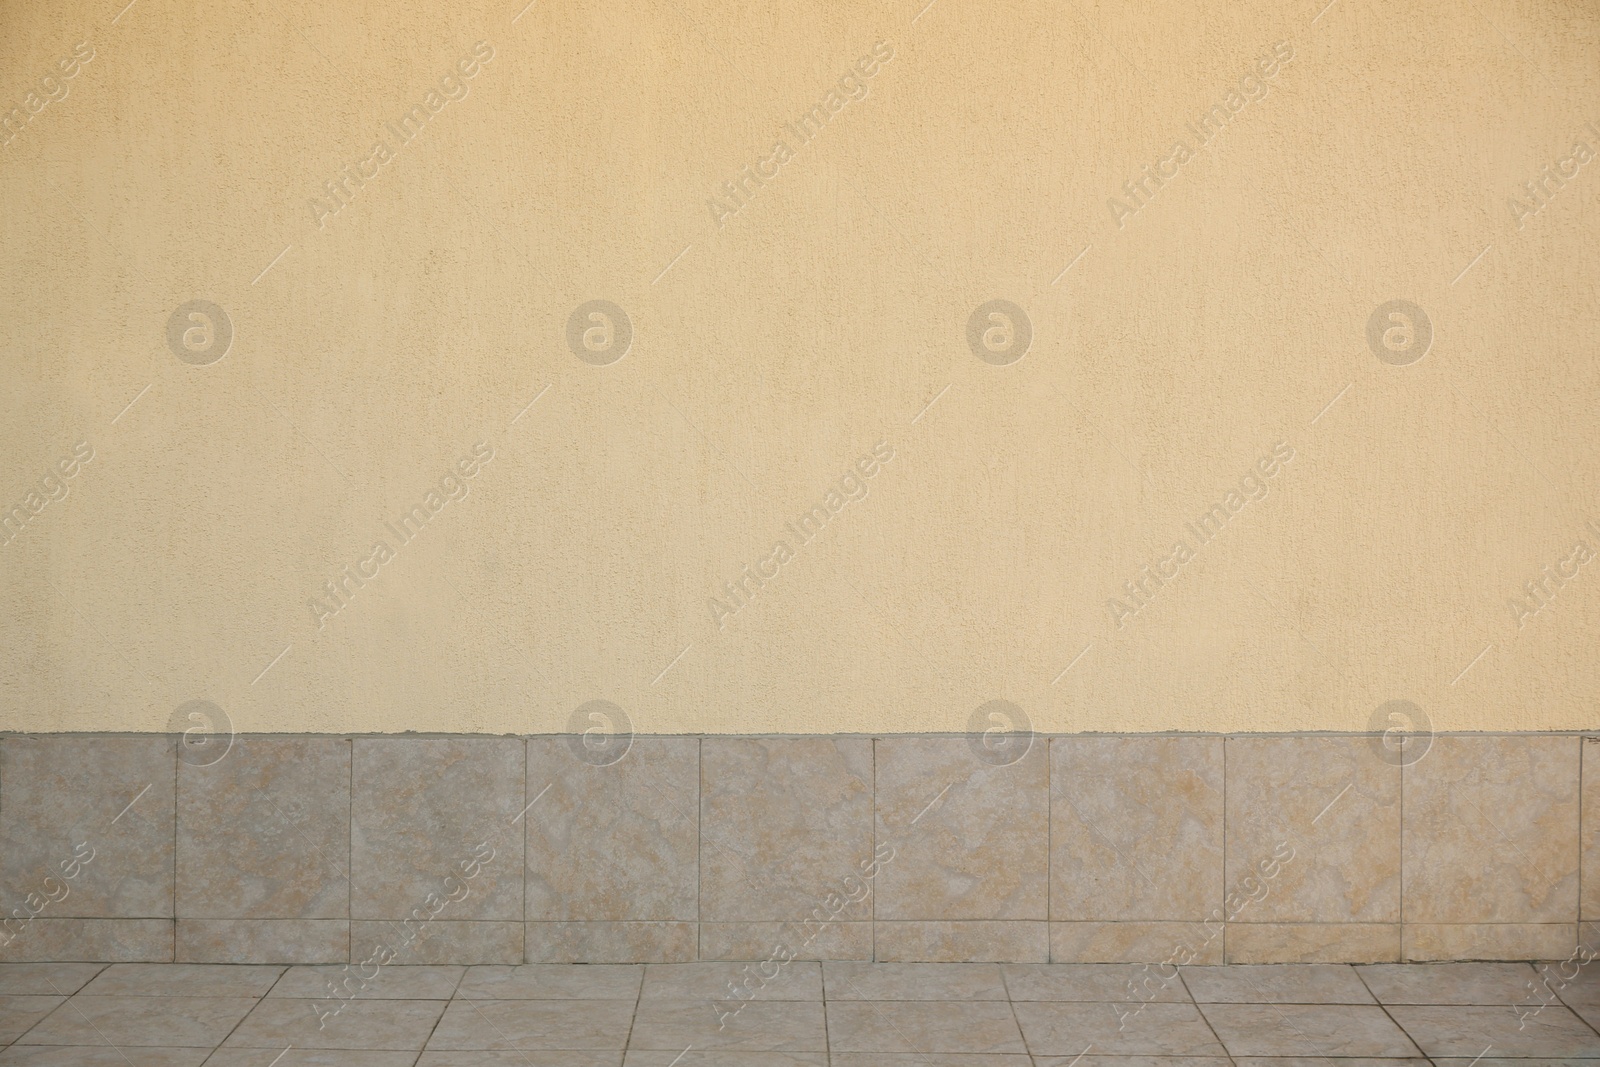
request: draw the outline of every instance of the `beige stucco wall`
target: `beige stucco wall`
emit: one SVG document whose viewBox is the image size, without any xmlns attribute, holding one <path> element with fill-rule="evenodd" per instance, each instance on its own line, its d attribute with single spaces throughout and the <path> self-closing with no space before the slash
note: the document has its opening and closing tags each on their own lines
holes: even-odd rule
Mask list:
<svg viewBox="0 0 1600 1067">
<path fill-rule="evenodd" d="M 567 2 L 188 4 L 17 1 L 0 6 L 0 101 L 22 109 L 0 154 L 0 498 L 24 508 L 0 549 L 0 729 L 162 730 L 185 700 L 211 699 L 245 730 L 559 731 L 585 700 L 613 700 L 642 732 L 961 730 L 985 700 L 1012 700 L 1048 731 L 1362 729 L 1383 701 L 1414 700 L 1440 729 L 1586 728 L 1597 723 L 1600 566 L 1574 545 L 1600 550 L 1600 368 L 1595 361 L 1600 181 L 1600 12 L 1579 0 L 1226 4 Z M 622 360 L 597 366 L 568 349 L 568 317 L 592 298 L 624 308 L 633 336 Z M 1022 307 L 1033 331 L 1024 359 L 996 366 L 968 347 L 968 317 L 992 298 Z M 221 305 L 234 331 L 226 356 L 206 364 L 179 359 L 186 319 L 168 344 L 169 318 L 195 298 Z M 1431 319 L 1432 345 L 1380 361 L 1366 335 L 1376 308 L 1411 300 Z M 465 460 L 472 472 L 408 544 L 387 527 Z M 856 494 L 808 544 L 785 527 L 841 483 Z M 1547 565 L 1574 573 L 1536 614 L 1508 606 Z M 840 106 L 810 142 L 785 129 L 833 91 Z M 346 565 L 376 571 L 340 605 L 323 592 Z M 1238 510 L 1207 544 L 1186 528 L 1213 504 Z M 1148 565 L 1173 574 L 1140 605 L 1122 589 Z M 1188 124 L 1219 103 L 1228 120 L 1203 148 Z M 745 604 L 727 592 L 746 565 L 768 571 Z M 426 122 L 408 143 L 389 130 L 415 104 Z M 707 203 L 751 165 L 744 202 Z"/>
</svg>

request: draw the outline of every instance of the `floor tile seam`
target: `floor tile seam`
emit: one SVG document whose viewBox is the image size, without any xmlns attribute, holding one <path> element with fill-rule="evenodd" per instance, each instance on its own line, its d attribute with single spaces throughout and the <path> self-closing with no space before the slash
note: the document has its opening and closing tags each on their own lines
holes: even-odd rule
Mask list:
<svg viewBox="0 0 1600 1067">
<path fill-rule="evenodd" d="M 242 1014 L 222 1040 L 218 1042 L 201 1062 L 201 1067 L 208 1063 L 260 1005 L 292 969 L 294 965 L 285 965 L 264 992 L 255 998 L 255 1002 L 247 1011 Z"/>
</svg>

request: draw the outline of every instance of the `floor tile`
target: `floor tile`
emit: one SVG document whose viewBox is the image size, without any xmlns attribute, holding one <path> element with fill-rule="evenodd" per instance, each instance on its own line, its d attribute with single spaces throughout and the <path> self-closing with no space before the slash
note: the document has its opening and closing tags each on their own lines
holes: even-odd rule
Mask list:
<svg viewBox="0 0 1600 1067">
<path fill-rule="evenodd" d="M 211 1053 L 209 1048 L 173 1048 L 124 1046 L 116 1048 L 102 1044 L 98 1046 L 34 1046 L 14 1045 L 0 1053 L 0 1067 L 200 1067 Z"/>
<path fill-rule="evenodd" d="M 736 1012 L 720 1015 L 709 1000 L 677 1001 L 640 1001 L 629 1048 L 638 1049 L 681 1051 L 690 1046 L 700 1051 L 764 1051 L 827 1052 L 827 1035 L 821 1001 L 770 1002 L 759 1000 L 744 1003 Z"/>
<path fill-rule="evenodd" d="M 707 1000 L 820 1001 L 822 997 L 821 965 L 815 962 L 793 961 L 777 969 L 774 977 L 766 978 L 765 974 L 773 974 L 777 964 L 727 963 L 653 964 L 646 966 L 641 998 L 645 1001 L 666 1000 Z M 736 986 L 730 991 L 729 982 Z"/>
<path fill-rule="evenodd" d="M 827 1005 L 828 1040 L 831 1052 L 890 1053 L 1025 1053 L 1027 1049 L 1009 1005 L 1002 1002 L 928 1002 L 888 1001 L 850 1002 L 830 1001 Z"/>
<path fill-rule="evenodd" d="M 0 1045 L 14 1041 L 46 1017 L 67 999 L 61 996 L 18 995 L 0 995 Z"/>
<path fill-rule="evenodd" d="M 431 1050 L 505 1050 L 528 1049 L 551 1050 L 621 1050 L 626 1047 L 635 1004 L 634 1000 L 493 1000 L 459 999 L 451 1003 L 426 1046 Z"/>
<path fill-rule="evenodd" d="M 468 969 L 457 994 L 461 998 L 498 1000 L 637 999 L 644 971 L 640 965 L 556 965 L 531 964 L 515 966 L 481 966 Z"/>
<path fill-rule="evenodd" d="M 1193 1004 L 1147 1003 L 1141 1006 L 1115 1005 L 1108 1003 L 1015 1003 L 1013 1007 L 1030 1051 L 1036 1057 L 1049 1056 L 1075 1057 L 1091 1049 L 1104 1055 L 1221 1056 L 1223 1049 Z"/>
<path fill-rule="evenodd" d="M 1191 998 L 1176 968 L 1134 964 L 1007 964 L 1001 968 L 1011 999 L 1018 1001 L 1073 1001 L 1189 1003 Z"/>
<path fill-rule="evenodd" d="M 558 1051 L 525 1050 L 509 1051 L 479 1050 L 461 1050 L 457 1051 L 425 1051 L 416 1063 L 416 1067 L 621 1067 L 623 1055 L 621 1050 L 593 1051 L 562 1050 Z M 687 1061 L 677 1067 L 688 1067 Z"/>
<path fill-rule="evenodd" d="M 351 965 L 297 966 L 289 969 L 267 995 L 274 998 L 284 997 L 306 999 L 342 997 L 364 999 L 449 1000 L 454 994 L 467 968 L 460 966 L 414 966 L 394 965 L 380 968 L 374 975 L 370 966 L 364 970 L 371 978 L 363 980 L 362 967 Z"/>
<path fill-rule="evenodd" d="M 1419 1051 L 1379 1006 L 1314 1005 L 1201 1004 L 1201 1010 L 1232 1056 L 1406 1057 L 1419 1055 Z"/>
<path fill-rule="evenodd" d="M 1350 966 L 1336 964 L 1268 964 L 1219 967 L 1191 967 L 1182 969 L 1182 979 L 1196 1003 L 1311 1004 L 1375 1004 L 1375 1000 Z"/>
<path fill-rule="evenodd" d="M 1232 1067 L 1232 1062 L 1225 1056 L 1034 1056 L 1034 1067 Z M 1324 1061 L 1316 1067 L 1350 1067 L 1343 1062 L 1334 1065 Z M 1393 1067 L 1401 1061 L 1386 1061 L 1386 1067 Z"/>
<path fill-rule="evenodd" d="M 91 996 L 79 994 L 63 1004 L 19 1040 L 21 1044 L 149 1046 L 154 1047 L 216 1047 L 256 1002 L 250 998 Z"/>
<path fill-rule="evenodd" d="M 1018 1054 L 933 1054 L 834 1053 L 831 1059 L 831 1067 L 1032 1067 L 1033 1061 L 1029 1056 Z"/>
<path fill-rule="evenodd" d="M 339 1001 L 281 998 L 266 998 L 261 1001 L 226 1040 L 226 1047 L 362 1050 L 420 1050 L 446 1007 L 443 1001 L 365 1000 Z"/>
<path fill-rule="evenodd" d="M 1358 966 L 1356 971 L 1380 1002 L 1386 1004 L 1480 1005 L 1506 1005 L 1518 1003 L 1540 990 L 1534 968 L 1524 963 L 1438 963 L 1434 964 L 1393 964 Z"/>
<path fill-rule="evenodd" d="M 831 1000 L 1002 1001 L 1007 999 L 999 967 L 992 964 L 823 963 L 823 975 L 827 998 Z"/>
<path fill-rule="evenodd" d="M 25 994 L 66 996 L 78 992 L 86 983 L 107 967 L 102 963 L 0 963 L 0 995 Z"/>
<path fill-rule="evenodd" d="M 108 966 L 82 989 L 84 996 L 144 996 L 259 997 L 265 995 L 286 969 L 282 966 L 122 963 Z"/>
<path fill-rule="evenodd" d="M 821 1052 L 705 1052 L 696 1049 L 681 1053 L 666 1051 L 629 1051 L 623 1063 L 623 1067 L 829 1067 L 828 1054 Z M 836 1065 L 841 1061 L 836 1055 L 831 1062 Z M 1024 1063 L 1017 1067 L 1029 1067 Z"/>
<path fill-rule="evenodd" d="M 1423 1053 L 1431 1057 L 1475 1057 L 1489 1050 L 1501 1057 L 1541 1056 L 1587 1058 L 1600 1058 L 1600 1036 L 1569 1010 L 1558 1004 L 1545 1007 L 1534 1014 L 1521 1018 L 1506 1006 L 1390 1006 L 1392 1016 L 1420 1046 Z"/>
<path fill-rule="evenodd" d="M 1185 1056 L 1181 1057 L 1161 1056 L 1104 1056 L 1093 1054 L 1083 1054 L 1075 1057 L 1033 1056 L 1034 1067 L 1232 1067 L 1232 1062 L 1226 1056 Z M 1348 1067 L 1344 1064 L 1330 1065 L 1324 1061 L 1317 1067 Z"/>
<path fill-rule="evenodd" d="M 413 1067 L 417 1054 L 412 1051 L 374 1051 L 326 1050 L 293 1048 L 288 1050 L 235 1048 L 218 1050 L 205 1062 L 204 1067 Z"/>
</svg>

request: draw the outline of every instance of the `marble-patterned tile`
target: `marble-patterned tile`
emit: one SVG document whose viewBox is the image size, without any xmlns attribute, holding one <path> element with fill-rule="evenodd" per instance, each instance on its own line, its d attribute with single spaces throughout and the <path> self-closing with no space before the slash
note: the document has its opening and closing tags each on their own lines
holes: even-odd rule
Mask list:
<svg viewBox="0 0 1600 1067">
<path fill-rule="evenodd" d="M 1002 1001 L 1008 999 L 1000 967 L 992 964 L 848 963 L 827 963 L 822 966 L 828 1000 L 845 1000 Z"/>
<path fill-rule="evenodd" d="M 416 1053 L 411 1051 L 370 1051 L 291 1048 L 285 1050 L 238 1048 L 219 1049 L 204 1062 L 204 1067 L 412 1067 L 416 1061 Z M 517 1067 L 539 1067 L 539 1065 L 522 1064 Z M 612 1063 L 605 1067 L 617 1067 Z"/>
<path fill-rule="evenodd" d="M 1134 963 L 1156 965 L 1170 962 L 1215 965 L 1224 962 L 1224 932 L 1222 923 L 1176 922 L 1050 922 L 1049 927 L 1050 963 Z"/>
<path fill-rule="evenodd" d="M 1580 920 L 1600 920 L 1600 737 L 1588 736 L 1581 740 L 1581 881 L 1583 898 L 1580 902 Z"/>
<path fill-rule="evenodd" d="M 520 814 L 532 798 L 526 795 L 525 742 L 512 738 L 457 737 L 453 738 L 356 738 L 352 744 L 353 777 L 351 811 L 351 918 L 399 920 L 411 917 L 419 921 L 431 915 L 450 920 L 524 920 L 524 834 Z"/>
<path fill-rule="evenodd" d="M 640 1001 L 694 1002 L 759 999 L 765 1001 L 821 1001 L 823 997 L 821 965 L 814 962 L 794 961 L 784 965 L 762 969 L 753 964 L 711 962 L 671 965 L 654 965 L 646 967 Z"/>
<path fill-rule="evenodd" d="M 1189 1003 L 1146 1003 L 1139 1005 L 1100 1003 L 1029 1002 L 1013 1004 L 1029 1049 L 1036 1058 L 1054 1056 L 1073 1058 L 1091 1050 L 1106 1056 L 1222 1056 L 1224 1050 L 1195 1006 Z"/>
<path fill-rule="evenodd" d="M 711 1001 L 641 1000 L 628 1045 L 629 1049 L 668 1050 L 678 1054 L 692 1045 L 695 1051 L 800 1052 L 827 1052 L 828 1036 L 822 1001 L 766 1001 L 758 999 L 744 1003 L 733 1011 Z"/>
<path fill-rule="evenodd" d="M 247 964 L 272 963 L 335 963 L 349 960 L 351 923 L 342 919 L 178 919 L 176 934 L 177 962 Z"/>
<path fill-rule="evenodd" d="M 1578 916 L 1579 848 L 1578 831 L 1580 738 L 1555 736 L 1439 736 L 1423 758 L 1405 768 L 1404 856 L 1406 873 L 1404 911 L 1405 923 L 1575 923 Z"/>
<path fill-rule="evenodd" d="M 1019 1027 L 1009 1005 L 1003 1002 L 891 1001 L 829 1001 L 827 1005 L 828 1040 L 831 1052 L 945 1054 L 1027 1053 Z"/>
<path fill-rule="evenodd" d="M 883 962 L 971 963 L 992 962 L 1044 963 L 1050 960 L 1050 925 L 1043 921 L 880 921 L 874 923 L 875 960 Z"/>
<path fill-rule="evenodd" d="M 621 1000 L 638 998 L 645 968 L 637 965 L 599 965 L 580 966 L 528 964 L 516 966 L 481 966 L 468 968 L 456 995 L 463 999 L 514 1000 L 568 1000 L 572 999 Z"/>
<path fill-rule="evenodd" d="M 693 1051 L 675 1053 L 669 1050 L 633 1050 L 628 1052 L 623 1062 L 623 1067 L 829 1067 L 830 1062 L 827 1052 L 705 1052 Z M 836 1055 L 830 1063 L 838 1065 L 842 1062 Z M 972 1063 L 965 1067 L 987 1067 L 980 1063 Z M 935 1062 L 922 1067 L 942 1067 Z M 1026 1063 L 1016 1067 L 1030 1067 Z"/>
<path fill-rule="evenodd" d="M 347 919 L 349 890 L 350 740 L 338 738 L 289 738 L 238 737 L 225 758 L 205 766 L 178 761 L 176 914 L 178 918 Z"/>
<path fill-rule="evenodd" d="M 574 756 L 571 738 L 533 738 L 528 741 L 529 798 L 544 793 L 527 814 L 527 884 L 526 917 L 528 921 L 693 921 L 698 918 L 699 796 L 699 740 L 691 738 L 637 738 L 618 762 L 597 766 Z"/>
<path fill-rule="evenodd" d="M 406 923 L 398 921 L 359 921 L 350 923 L 350 960 L 358 963 L 374 959 L 381 966 L 386 958 L 394 965 L 458 965 L 515 964 L 523 962 L 525 925 L 515 921 L 463 921 L 438 919 L 430 922 Z"/>
<path fill-rule="evenodd" d="M 413 1000 L 451 999 L 468 968 L 462 966 L 392 965 L 384 966 L 345 964 L 339 966 L 321 965 L 291 967 L 271 989 L 269 996 L 305 999 L 328 998 L 398 999 Z"/>
<path fill-rule="evenodd" d="M 96 1046 L 13 1045 L 0 1052 L 0 1067 L 201 1067 L 211 1055 L 211 1049 L 203 1047 L 184 1048 L 166 1047 L 109 1046 L 102 1043 Z M 296 1067 L 285 1062 L 276 1067 Z M 219 1067 L 239 1067 L 222 1063 Z M 364 1067 L 353 1063 L 350 1067 Z"/>
<path fill-rule="evenodd" d="M 37 963 L 12 963 L 0 964 L 0 995 L 70 995 L 77 992 L 105 968 L 105 963 L 75 963 L 41 962 Z"/>
<path fill-rule="evenodd" d="M 1179 973 L 1189 974 L 1192 969 L 1147 964 L 1054 963 L 1045 965 L 1006 965 L 1001 968 L 1010 997 L 1013 1001 L 1059 1001 L 1188 1003 L 1191 999 Z"/>
<path fill-rule="evenodd" d="M 16 1040 L 67 1000 L 64 995 L 0 994 L 0 1046 Z"/>
<path fill-rule="evenodd" d="M 1223 967 L 1189 967 L 1182 970 L 1183 980 L 1196 1003 L 1311 1004 L 1374 1004 L 1375 1000 L 1352 967 L 1344 965 L 1314 965 L 1278 964 L 1274 965 L 1239 965 Z"/>
<path fill-rule="evenodd" d="M 1244 964 L 1269 963 L 1365 963 L 1398 962 L 1401 949 L 1401 928 L 1399 924 L 1341 923 L 1229 923 L 1225 932 L 1227 962 Z"/>
<path fill-rule="evenodd" d="M 12 915 L 16 909 L 51 918 L 171 918 L 173 912 L 174 798 L 175 741 L 168 737 L 83 737 L 53 735 L 0 738 L 0 914 Z M 8 920 L 4 932 L 16 929 Z"/>
<path fill-rule="evenodd" d="M 852 738 L 717 738 L 702 740 L 700 918 L 711 922 L 815 920 L 820 922 L 871 918 L 870 889 L 862 877 L 874 869 L 872 741 Z"/>
<path fill-rule="evenodd" d="M 1529 988 L 1539 977 L 1528 963 L 1499 963 L 1457 962 L 1450 963 L 1361 966 L 1357 973 L 1380 1002 L 1387 1004 L 1448 1005 L 1508 1005 L 1520 1002 L 1536 990 Z"/>
<path fill-rule="evenodd" d="M 61 918 L 39 917 L 12 929 L 13 938 L 0 944 L 0 960 L 11 962 L 169 962 L 173 960 L 174 922 L 170 919 Z"/>
<path fill-rule="evenodd" d="M 697 959 L 697 927 L 693 922 L 644 922 L 578 921 L 574 922 L 530 922 L 525 925 L 526 950 L 525 957 L 527 963 L 574 963 L 597 964 L 687 962 Z"/>
<path fill-rule="evenodd" d="M 569 1050 L 464 1050 L 424 1051 L 414 1067 L 622 1067 L 623 1053 L 618 1050 Z M 686 1061 L 676 1067 L 694 1067 Z"/>
<path fill-rule="evenodd" d="M 447 1001 L 362 999 L 339 1001 L 267 997 L 259 1002 L 222 1044 L 227 1048 L 263 1048 L 281 1051 L 288 1045 L 301 1050 L 325 1050 L 420 1051 L 446 1008 Z"/>
<path fill-rule="evenodd" d="M 1200 1010 L 1232 1056 L 1379 1057 L 1415 1057 L 1421 1052 L 1381 1007 L 1374 1005 L 1321 1004 L 1201 1003 Z"/>
<path fill-rule="evenodd" d="M 200 1047 L 217 1047 L 256 1002 L 253 998 L 176 996 L 172 997 L 127 996 L 87 996 L 79 994 L 21 1037 L 22 1045 L 88 1045 Z"/>
<path fill-rule="evenodd" d="M 757 922 L 701 923 L 699 929 L 699 958 L 703 960 L 759 961 L 788 955 L 797 960 L 841 960 L 870 961 L 873 957 L 873 924 L 866 921 L 807 923 L 791 922 Z"/>
<path fill-rule="evenodd" d="M 635 1004 L 630 1000 L 518 1000 L 508 1001 L 482 1000 L 456 1000 L 450 1004 L 428 1043 L 429 1050 L 621 1050 L 627 1046 Z M 709 1008 L 701 1008 L 707 1017 L 712 1017 Z"/>
<path fill-rule="evenodd" d="M 1201 921 L 1223 902 L 1223 739 L 1187 737 L 1076 737 L 1051 740 L 1051 864 L 1050 919 L 1065 921 Z"/>
<path fill-rule="evenodd" d="M 86 996 L 187 996 L 210 997 L 259 997 L 265 995 L 283 974 L 284 968 L 279 966 L 229 966 L 215 965 L 122 963 L 108 966 L 81 991 Z"/>
<path fill-rule="evenodd" d="M 1507 1006 L 1389 1006 L 1389 1013 L 1419 1045 L 1422 1052 L 1432 1058 L 1482 1056 L 1490 1046 L 1497 1057 L 1567 1057 L 1586 1061 L 1600 1059 L 1600 1036 L 1566 1007 L 1555 1003 L 1533 1015 L 1521 1017 Z"/>
<path fill-rule="evenodd" d="M 967 738 L 900 737 L 876 740 L 876 842 L 894 846 L 894 860 L 883 864 L 875 879 L 876 920 L 1043 920 L 1047 918 L 1050 773 L 1047 745 L 1035 744 L 1015 763 L 998 767 L 975 757 Z"/>
<path fill-rule="evenodd" d="M 1431 962 L 1473 960 L 1559 960 L 1567 958 L 1576 946 L 1576 924 L 1406 924 L 1402 928 L 1402 961 Z"/>
<path fill-rule="evenodd" d="M 1227 741 L 1227 834 L 1226 885 L 1236 887 L 1253 877 L 1262 887 L 1239 916 L 1251 922 L 1308 923 L 1399 923 L 1400 917 L 1401 768 L 1374 757 L 1369 737 L 1288 736 L 1284 737 L 1230 737 Z"/>
</svg>

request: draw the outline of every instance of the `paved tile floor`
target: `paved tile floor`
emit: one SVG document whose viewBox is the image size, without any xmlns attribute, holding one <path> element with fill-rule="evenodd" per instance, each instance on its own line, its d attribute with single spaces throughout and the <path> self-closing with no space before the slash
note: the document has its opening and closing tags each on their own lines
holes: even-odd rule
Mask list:
<svg viewBox="0 0 1600 1067">
<path fill-rule="evenodd" d="M 763 986 L 731 997 L 726 983 L 741 976 L 741 965 L 387 967 L 349 1001 L 330 998 L 327 984 L 353 974 L 336 967 L 41 963 L 0 965 L 0 1065 L 150 1067 L 864 1067 L 1176 1067 L 1180 1064 L 1302 1067 L 1374 1067 L 1403 1064 L 1547 1067 L 1600 1060 L 1600 974 L 1545 971 L 1521 963 L 1193 967 L 1169 976 L 1119 965 L 865 964 L 791 963 Z"/>
</svg>

